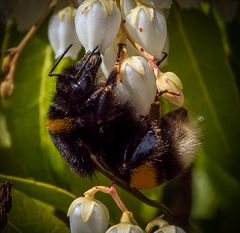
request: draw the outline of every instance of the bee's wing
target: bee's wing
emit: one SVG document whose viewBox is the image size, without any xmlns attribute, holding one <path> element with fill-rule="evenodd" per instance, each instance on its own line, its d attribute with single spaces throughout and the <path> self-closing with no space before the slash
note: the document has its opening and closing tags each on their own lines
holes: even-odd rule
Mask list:
<svg viewBox="0 0 240 233">
<path fill-rule="evenodd" d="M 104 175 L 115 182 L 115 183 L 123 188 L 132 195 L 146 204 L 153 207 L 159 208 L 164 214 L 169 215 L 171 214 L 171 210 L 163 204 L 158 201 L 150 199 L 143 194 L 143 193 L 136 189 L 130 187 L 130 185 L 122 179 L 116 174 L 102 161 L 98 160 L 96 156 L 92 154 L 91 153 L 91 157 L 96 166 L 98 170 L 99 171 Z"/>
</svg>

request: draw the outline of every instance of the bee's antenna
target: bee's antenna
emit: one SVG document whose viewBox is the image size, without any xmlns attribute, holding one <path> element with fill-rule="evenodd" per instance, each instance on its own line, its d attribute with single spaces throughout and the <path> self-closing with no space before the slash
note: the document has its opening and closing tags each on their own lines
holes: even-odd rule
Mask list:
<svg viewBox="0 0 240 233">
<path fill-rule="evenodd" d="M 99 47 L 100 46 L 96 46 L 91 52 L 89 55 L 89 57 L 88 57 L 83 65 L 79 70 L 75 76 L 76 77 L 80 74 L 91 58 L 95 52 Z"/>
<path fill-rule="evenodd" d="M 156 64 L 157 64 L 158 67 L 167 57 L 169 55 L 165 52 L 162 52 L 163 56 L 160 60 L 158 60 Z"/>
<path fill-rule="evenodd" d="M 59 58 L 56 62 L 51 70 L 48 75 L 48 76 L 52 77 L 53 76 L 60 76 L 57 74 L 53 74 L 53 72 L 61 61 L 68 51 L 72 46 L 74 44 L 70 44 Z"/>
</svg>

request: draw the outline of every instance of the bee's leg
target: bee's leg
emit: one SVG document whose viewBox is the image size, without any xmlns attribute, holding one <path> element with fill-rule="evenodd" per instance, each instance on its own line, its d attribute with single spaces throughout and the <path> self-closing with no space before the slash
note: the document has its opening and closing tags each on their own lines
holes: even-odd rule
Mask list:
<svg viewBox="0 0 240 233">
<path fill-rule="evenodd" d="M 93 93 L 87 101 L 86 104 L 88 105 L 92 105 L 90 104 L 97 106 L 96 111 L 96 116 L 99 120 L 101 123 L 101 119 L 105 118 L 106 120 L 106 115 L 108 114 L 108 110 L 113 104 L 114 100 L 114 96 L 113 90 L 116 85 L 119 78 L 120 68 L 122 55 L 124 44 L 119 44 L 119 49 L 118 53 L 117 60 L 107 80 L 105 85 Z"/>
<path fill-rule="evenodd" d="M 119 76 L 121 63 L 122 57 L 123 57 L 124 49 L 125 44 L 121 43 L 119 43 L 118 46 L 118 50 L 117 59 L 111 72 L 110 75 L 109 75 L 105 86 L 112 89 L 114 88 L 118 80 L 120 80 Z"/>
<path fill-rule="evenodd" d="M 161 112 L 161 104 L 159 98 L 160 97 L 164 94 L 167 93 L 172 94 L 170 95 L 180 96 L 181 94 L 173 92 L 166 90 L 162 90 L 164 91 L 159 92 L 156 94 L 154 102 L 151 105 L 151 107 L 148 116 L 148 121 L 150 125 L 154 126 L 159 125 L 161 117 L 160 110 Z"/>
<path fill-rule="evenodd" d="M 91 177 L 94 173 L 96 167 L 92 160 L 91 159 L 90 154 L 92 153 L 90 148 L 81 139 L 81 135 L 74 133 L 79 131 L 78 129 L 74 129 L 77 131 L 73 132 L 62 132 L 64 133 L 59 132 L 49 131 L 50 136 L 56 147 L 60 152 L 63 157 L 70 165 L 73 170 L 78 173 L 86 177 Z"/>
<path fill-rule="evenodd" d="M 152 102 L 150 109 L 147 120 L 148 122 L 151 126 L 155 126 L 159 125 L 160 117 L 160 102 L 157 94 L 153 103 Z"/>
</svg>

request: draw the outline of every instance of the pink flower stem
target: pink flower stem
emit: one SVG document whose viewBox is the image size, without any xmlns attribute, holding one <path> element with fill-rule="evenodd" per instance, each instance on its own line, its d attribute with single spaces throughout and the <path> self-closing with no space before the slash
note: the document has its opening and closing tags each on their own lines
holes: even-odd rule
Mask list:
<svg viewBox="0 0 240 233">
<path fill-rule="evenodd" d="M 45 20 L 55 7 L 57 3 L 58 0 L 52 0 L 49 4 L 48 9 L 42 15 L 38 21 L 32 26 L 28 32 L 21 41 L 18 45 L 17 47 L 11 48 L 8 51 L 8 55 L 6 56 L 11 56 L 8 73 L 6 75 L 5 79 L 9 80 L 13 80 L 14 78 L 15 71 L 17 62 L 22 51 L 26 45 L 36 32 Z"/>
<path fill-rule="evenodd" d="M 158 77 L 158 76 L 161 72 L 159 68 L 156 63 L 157 63 L 157 59 L 153 56 L 144 50 L 140 45 L 135 42 L 134 44 L 136 48 L 148 62 L 150 66 L 154 72 L 155 76 Z"/>
<path fill-rule="evenodd" d="M 104 186 L 96 186 L 90 189 L 86 192 L 84 194 L 85 196 L 90 195 L 94 195 L 98 192 L 101 191 L 101 192 L 109 194 L 112 197 L 116 204 L 122 212 L 127 211 L 128 211 L 128 210 L 120 198 L 116 190 L 116 188 L 114 184 L 110 187 Z"/>
</svg>

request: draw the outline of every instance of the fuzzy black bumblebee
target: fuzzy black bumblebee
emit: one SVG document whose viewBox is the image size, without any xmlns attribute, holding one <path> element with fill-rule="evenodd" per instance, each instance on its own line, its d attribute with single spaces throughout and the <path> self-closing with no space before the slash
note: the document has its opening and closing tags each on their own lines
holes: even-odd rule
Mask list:
<svg viewBox="0 0 240 233">
<path fill-rule="evenodd" d="M 57 77 L 56 92 L 49 110 L 48 117 L 48 131 L 55 145 L 65 159 L 70 165 L 74 171 L 86 177 L 91 177 L 97 169 L 127 189 L 134 191 L 138 189 L 150 188 L 161 184 L 175 177 L 187 169 L 192 163 L 199 142 L 196 121 L 190 119 L 185 109 L 181 108 L 161 116 L 154 114 L 154 108 L 159 107 L 157 102 L 152 104 L 148 117 L 139 116 L 134 109 L 131 102 L 123 103 L 118 99 L 119 97 L 115 89 L 119 76 L 119 65 L 117 62 L 106 82 L 101 81 L 97 75 L 101 62 L 101 56 L 97 49 L 95 51 L 87 53 L 81 61 L 65 69 L 63 73 L 59 74 L 50 74 Z"/>
</svg>

